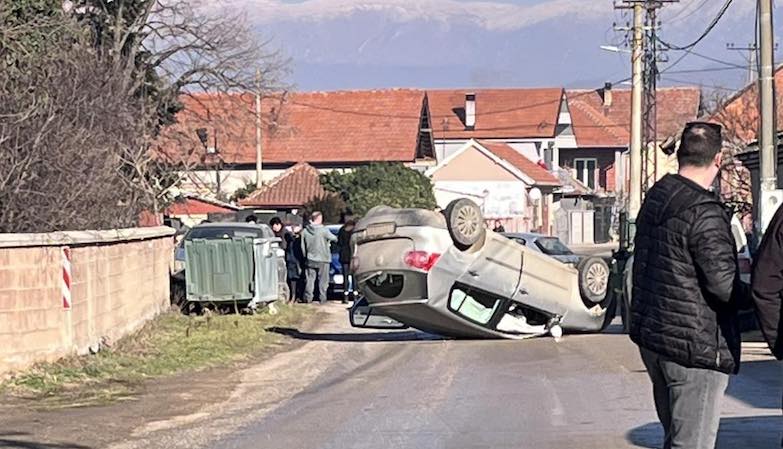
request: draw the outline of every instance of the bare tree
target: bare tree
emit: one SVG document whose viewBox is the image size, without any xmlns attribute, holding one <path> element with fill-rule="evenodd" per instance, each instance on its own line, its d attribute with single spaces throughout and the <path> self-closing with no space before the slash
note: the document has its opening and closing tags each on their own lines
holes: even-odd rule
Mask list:
<svg viewBox="0 0 783 449">
<path fill-rule="evenodd" d="M 706 106 L 709 118 L 723 126 L 724 147 L 723 152 L 723 164 L 721 174 L 721 194 L 724 201 L 745 221 L 751 215 L 753 202 L 750 175 L 749 171 L 741 165 L 735 155 L 746 150 L 748 143 L 755 139 L 758 120 L 758 108 L 756 102 L 756 87 L 752 86 L 732 96 L 727 95 L 724 90 L 716 90 L 709 99 Z"/>
<path fill-rule="evenodd" d="M 0 96 L 0 232 L 35 232 L 68 229 L 103 229 L 135 225 L 142 211 L 159 211 L 169 201 L 168 190 L 179 181 L 176 170 L 193 164 L 191 154 L 179 151 L 163 155 L 151 149 L 162 128 L 171 123 L 180 107 L 179 97 L 201 91 L 220 93 L 253 90 L 277 90 L 285 73 L 285 62 L 275 51 L 267 52 L 268 44 L 256 41 L 250 28 L 240 15 L 210 14 L 183 0 L 84 0 L 66 2 L 64 9 L 26 12 L 0 1 Z M 229 95 L 242 101 L 242 95 Z"/>
</svg>

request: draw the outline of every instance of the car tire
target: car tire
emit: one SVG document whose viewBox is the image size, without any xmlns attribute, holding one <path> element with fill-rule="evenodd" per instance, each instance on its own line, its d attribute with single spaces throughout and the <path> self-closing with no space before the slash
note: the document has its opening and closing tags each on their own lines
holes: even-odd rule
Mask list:
<svg viewBox="0 0 783 449">
<path fill-rule="evenodd" d="M 588 257 L 581 260 L 577 265 L 577 269 L 579 273 L 579 287 L 582 298 L 590 305 L 599 304 L 603 302 L 608 296 L 610 271 L 607 263 L 602 259 L 598 257 Z"/>
<path fill-rule="evenodd" d="M 477 243 L 483 240 L 486 230 L 484 226 L 482 214 L 478 205 L 474 202 L 465 198 L 452 201 L 447 207 L 444 212 L 446 219 L 448 231 L 455 245 L 461 250 L 467 250 Z"/>
</svg>

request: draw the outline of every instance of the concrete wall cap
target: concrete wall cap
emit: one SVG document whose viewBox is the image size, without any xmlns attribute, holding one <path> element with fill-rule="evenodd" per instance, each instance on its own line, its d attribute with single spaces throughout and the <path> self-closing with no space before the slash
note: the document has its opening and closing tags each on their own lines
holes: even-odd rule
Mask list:
<svg viewBox="0 0 783 449">
<path fill-rule="evenodd" d="M 0 248 L 38 247 L 46 246 L 86 245 L 116 242 L 154 239 L 173 236 L 176 231 L 172 228 L 164 226 L 158 226 L 95 231 L 96 230 L 78 231 L 60 231 L 48 233 L 0 233 Z"/>
</svg>

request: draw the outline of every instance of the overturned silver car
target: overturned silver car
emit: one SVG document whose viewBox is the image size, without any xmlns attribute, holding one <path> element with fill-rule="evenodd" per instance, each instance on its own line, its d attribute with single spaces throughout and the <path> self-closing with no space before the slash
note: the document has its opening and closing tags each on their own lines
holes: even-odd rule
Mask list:
<svg viewBox="0 0 783 449">
<path fill-rule="evenodd" d="M 385 328 L 410 327 L 445 336 L 463 338 L 504 338 L 519 339 L 551 334 L 557 337 L 564 331 L 595 332 L 603 330 L 614 316 L 614 305 L 608 290 L 610 271 L 605 261 L 597 257 L 582 258 L 576 265 L 563 262 L 486 229 L 479 206 L 467 199 L 459 199 L 451 203 L 443 213 L 419 209 L 396 209 L 382 206 L 374 208 L 357 224 L 353 238 L 356 246 L 352 269 L 364 299 L 356 303 L 349 314 L 354 327 Z"/>
</svg>

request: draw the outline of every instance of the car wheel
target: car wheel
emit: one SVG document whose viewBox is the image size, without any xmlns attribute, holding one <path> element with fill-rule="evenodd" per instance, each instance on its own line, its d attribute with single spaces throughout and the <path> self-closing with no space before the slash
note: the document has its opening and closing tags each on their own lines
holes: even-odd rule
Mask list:
<svg viewBox="0 0 783 449">
<path fill-rule="evenodd" d="M 584 300 L 592 304 L 598 304 L 606 300 L 609 283 L 609 277 L 610 273 L 608 265 L 603 259 L 596 257 L 588 257 L 580 261 L 577 266 L 579 274 L 579 282 L 580 292 Z"/>
<path fill-rule="evenodd" d="M 446 207 L 445 214 L 449 233 L 453 241 L 458 248 L 462 250 L 468 249 L 483 239 L 486 231 L 484 225 L 481 211 L 478 205 L 469 199 L 462 198 L 453 201 Z"/>
</svg>

